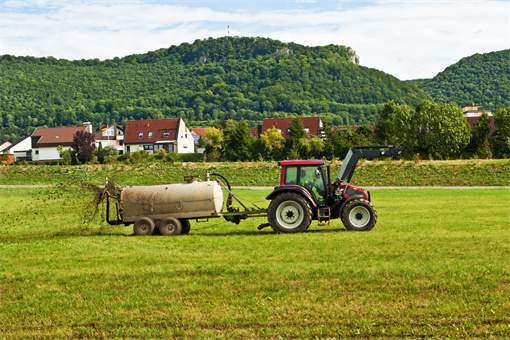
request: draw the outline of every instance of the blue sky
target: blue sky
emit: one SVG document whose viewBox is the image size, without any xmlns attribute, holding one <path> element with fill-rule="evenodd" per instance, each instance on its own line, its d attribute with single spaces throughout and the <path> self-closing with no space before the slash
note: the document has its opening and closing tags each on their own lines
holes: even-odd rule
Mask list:
<svg viewBox="0 0 510 340">
<path fill-rule="evenodd" d="M 311 46 L 334 44 L 349 46 L 358 52 L 361 65 L 378 69 L 402 79 L 430 78 L 462 58 L 474 54 L 508 49 L 510 45 L 510 0 L 411 0 L 401 1 L 381 0 L 377 1 L 319 0 L 272 1 L 268 0 L 205 1 L 73 0 L 2 0 L 0 11 L 1 42 L 0 53 L 21 56 L 50 56 L 69 59 L 106 59 L 151 51 L 200 39 L 230 35 L 271 38 Z"/>
</svg>

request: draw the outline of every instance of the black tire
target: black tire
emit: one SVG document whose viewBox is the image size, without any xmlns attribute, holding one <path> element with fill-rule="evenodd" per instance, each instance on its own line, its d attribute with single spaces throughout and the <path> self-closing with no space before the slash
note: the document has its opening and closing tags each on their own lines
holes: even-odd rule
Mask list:
<svg viewBox="0 0 510 340">
<path fill-rule="evenodd" d="M 364 199 L 354 199 L 347 203 L 343 209 L 341 215 L 341 219 L 347 230 L 362 231 L 368 231 L 372 229 L 375 225 L 377 221 L 377 213 L 373 205 L 368 201 Z"/>
<path fill-rule="evenodd" d="M 140 217 L 135 221 L 133 229 L 135 234 L 136 235 L 141 236 L 145 236 L 152 235 L 154 232 L 156 227 L 155 223 L 151 218 L 147 217 Z"/>
<path fill-rule="evenodd" d="M 190 224 L 189 220 L 185 219 L 179 219 L 180 223 L 181 221 L 182 229 L 181 234 L 184 235 L 189 234 L 191 228 L 191 224 Z"/>
<path fill-rule="evenodd" d="M 287 192 L 279 195 L 272 200 L 268 208 L 268 221 L 274 231 L 278 233 L 296 233 L 306 231 L 310 225 L 313 215 L 312 209 L 308 200 L 299 194 L 291 192 Z"/>
<path fill-rule="evenodd" d="M 173 236 L 180 235 L 182 231 L 182 226 L 181 222 L 177 219 L 173 217 L 167 217 L 162 220 L 159 224 L 159 231 L 161 235 L 166 236 Z"/>
</svg>

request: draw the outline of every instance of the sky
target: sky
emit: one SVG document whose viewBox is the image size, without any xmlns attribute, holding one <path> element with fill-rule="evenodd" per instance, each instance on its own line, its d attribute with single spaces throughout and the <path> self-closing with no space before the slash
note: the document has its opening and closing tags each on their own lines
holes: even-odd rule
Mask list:
<svg viewBox="0 0 510 340">
<path fill-rule="evenodd" d="M 486 53 L 510 48 L 510 0 L 386 0 L 364 1 L 342 0 L 274 0 L 188 1 L 154 0 L 0 0 L 0 53 L 18 56 L 52 57 L 73 60 L 97 58 L 101 60 L 148 52 L 199 39 L 216 38 L 226 36 L 263 37 L 310 46 L 318 46 L 331 44 L 349 46 L 358 53 L 361 65 L 381 70 L 403 80 L 433 77 L 462 58 L 478 53 Z"/>
</svg>

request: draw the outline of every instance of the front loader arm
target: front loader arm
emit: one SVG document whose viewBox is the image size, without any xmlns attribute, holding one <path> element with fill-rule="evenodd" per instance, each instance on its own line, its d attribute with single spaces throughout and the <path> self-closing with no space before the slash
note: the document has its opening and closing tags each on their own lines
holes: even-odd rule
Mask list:
<svg viewBox="0 0 510 340">
<path fill-rule="evenodd" d="M 378 145 L 374 146 L 359 146 L 353 147 L 349 150 L 339 171 L 335 181 L 339 186 L 345 179 L 349 183 L 359 160 L 359 159 L 364 158 L 369 159 L 393 157 L 394 156 L 400 156 L 404 150 L 405 146 L 400 146 L 400 147 L 389 145 Z"/>
</svg>

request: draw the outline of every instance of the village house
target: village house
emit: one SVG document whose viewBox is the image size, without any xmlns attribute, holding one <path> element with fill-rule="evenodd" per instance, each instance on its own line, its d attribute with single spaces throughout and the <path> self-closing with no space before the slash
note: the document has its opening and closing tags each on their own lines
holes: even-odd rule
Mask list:
<svg viewBox="0 0 510 340">
<path fill-rule="evenodd" d="M 488 136 L 490 138 L 496 138 L 496 127 L 494 123 L 494 117 L 491 110 L 483 110 L 481 106 L 476 106 L 467 106 L 462 108 L 463 113 L 471 129 L 473 129 L 476 123 L 485 111 L 489 117 L 490 122 L 489 123 L 490 128 L 490 132 Z"/>
<path fill-rule="evenodd" d="M 119 154 L 123 154 L 124 150 L 124 128 L 117 124 L 111 124 L 107 125 L 100 125 L 94 129 L 94 136 L 96 147 L 97 148 L 99 147 L 99 143 L 101 143 L 102 147 L 110 146 L 114 146 L 118 150 Z"/>
<path fill-rule="evenodd" d="M 9 164 L 18 161 L 32 161 L 32 151 L 31 136 L 28 136 L 14 144 L 9 146 L 3 150 L 1 150 L 2 154 L 2 163 Z"/>
<path fill-rule="evenodd" d="M 39 128 L 38 128 L 31 134 L 32 154 L 32 161 L 58 161 L 60 158 L 58 147 L 61 146 L 65 149 L 71 148 L 74 134 L 79 131 L 87 131 L 92 134 L 92 127 L 91 123 L 87 122 L 82 125 L 84 126 L 72 127 Z"/>
<path fill-rule="evenodd" d="M 167 152 L 184 153 L 194 153 L 194 139 L 192 134 L 181 118 L 175 118 L 173 119 L 164 119 L 144 120 L 128 121 L 126 128 L 124 142 L 125 152 L 135 152 L 143 149 L 149 153 L 157 153 L 162 149 Z"/>
</svg>

